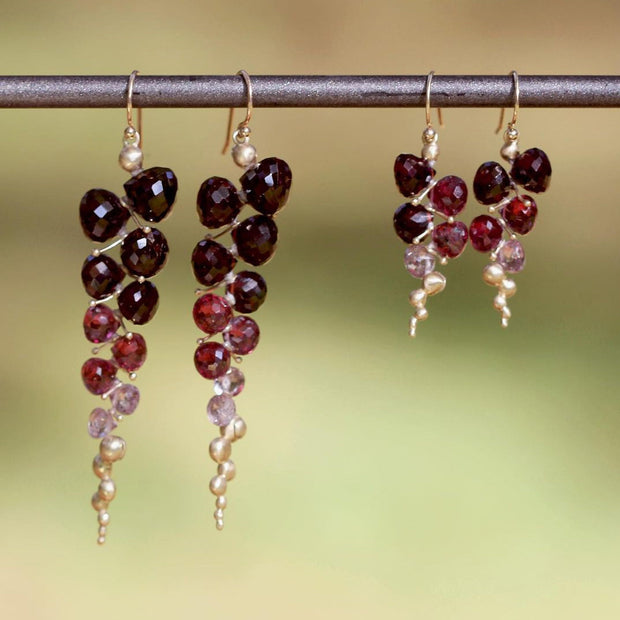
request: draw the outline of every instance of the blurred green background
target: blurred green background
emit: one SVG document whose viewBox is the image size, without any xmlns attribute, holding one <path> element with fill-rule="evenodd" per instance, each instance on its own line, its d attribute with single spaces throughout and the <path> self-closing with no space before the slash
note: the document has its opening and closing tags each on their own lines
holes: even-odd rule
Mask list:
<svg viewBox="0 0 620 620">
<path fill-rule="evenodd" d="M 616 618 L 620 617 L 620 429 L 618 388 L 619 301 L 618 110 L 521 110 L 521 148 L 539 146 L 549 154 L 555 171 L 550 191 L 539 198 L 540 222 L 524 242 L 529 264 L 519 277 L 510 329 L 503 331 L 480 273 L 485 258 L 471 251 L 447 267 L 448 289 L 429 303 L 430 316 L 414 342 L 407 337 L 408 293 L 415 284 L 402 267 L 403 245 L 392 232 L 391 217 L 400 200 L 392 175 L 393 160 L 399 152 L 419 152 L 423 110 L 255 110 L 252 139 L 260 155 L 286 158 L 295 175 L 289 205 L 278 221 L 282 237 L 275 259 L 262 270 L 270 288 L 268 301 L 257 314 L 262 330 L 261 346 L 243 364 L 247 385 L 237 404 L 250 432 L 233 450 L 239 476 L 230 487 L 225 531 L 215 532 L 208 482 L 215 469 L 206 449 L 215 432 L 204 412 L 212 388 L 194 372 L 193 279 L 187 259 L 203 232 L 195 213 L 195 193 L 207 175 L 239 177 L 232 160 L 219 154 L 225 131 L 225 110 L 146 110 L 145 163 L 172 167 L 181 187 L 173 216 L 162 226 L 172 248 L 169 264 L 156 281 L 162 297 L 157 319 L 143 329 L 151 354 L 137 381 L 144 397 L 139 411 L 121 426 L 129 454 L 114 470 L 118 488 L 106 547 L 96 546 L 96 516 L 89 503 L 97 482 L 89 467 L 98 445 L 85 432 L 87 414 L 99 402 L 80 385 L 79 368 L 90 352 L 80 326 L 87 302 L 78 274 L 91 245 L 78 228 L 77 205 L 91 186 L 119 191 L 126 176 L 116 164 L 125 119 L 123 110 L 2 110 L 1 328 L 0 613 L 4 618 L 297 618 L 549 619 Z M 617 35 L 620 5 L 612 2 L 358 1 L 119 2 L 4 2 L 0 5 L 3 74 L 127 74 L 135 67 L 145 74 L 232 74 L 242 67 L 254 74 L 438 74 L 618 73 L 620 56 Z M 496 110 L 446 110 L 438 172 L 471 178 L 480 162 L 499 157 Z M 483 210 L 473 199 L 464 214 L 468 221 Z"/>
</svg>

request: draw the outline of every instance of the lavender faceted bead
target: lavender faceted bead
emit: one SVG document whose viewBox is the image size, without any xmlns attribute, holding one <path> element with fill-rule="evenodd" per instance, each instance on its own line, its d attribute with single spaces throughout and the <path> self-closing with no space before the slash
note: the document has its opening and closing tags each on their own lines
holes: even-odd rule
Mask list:
<svg viewBox="0 0 620 620">
<path fill-rule="evenodd" d="M 90 414 L 88 422 L 88 432 L 91 437 L 98 439 L 107 435 L 116 428 L 117 424 L 110 412 L 102 408 L 95 408 Z"/>
<path fill-rule="evenodd" d="M 130 415 L 135 411 L 139 403 L 140 397 L 139 389 L 135 386 L 130 384 L 123 384 L 111 393 L 111 400 L 116 412 L 123 415 Z"/>
<path fill-rule="evenodd" d="M 228 425 L 234 418 L 236 414 L 236 406 L 231 396 L 224 394 L 213 396 L 207 406 L 207 415 L 210 422 L 220 427 Z"/>
<path fill-rule="evenodd" d="M 421 279 L 429 273 L 434 270 L 435 264 L 435 257 L 425 246 L 413 244 L 406 247 L 404 258 L 404 263 L 406 268 L 412 276 Z"/>
<path fill-rule="evenodd" d="M 235 396 L 241 393 L 244 387 L 244 374 L 237 368 L 233 367 L 228 370 L 226 374 L 218 378 L 214 382 L 214 390 L 217 395 L 228 394 L 226 395 Z"/>
<path fill-rule="evenodd" d="M 497 261 L 504 269 L 508 273 L 517 273 L 523 270 L 525 263 L 525 254 L 522 244 L 517 240 L 511 239 L 500 245 L 497 251 Z"/>
</svg>

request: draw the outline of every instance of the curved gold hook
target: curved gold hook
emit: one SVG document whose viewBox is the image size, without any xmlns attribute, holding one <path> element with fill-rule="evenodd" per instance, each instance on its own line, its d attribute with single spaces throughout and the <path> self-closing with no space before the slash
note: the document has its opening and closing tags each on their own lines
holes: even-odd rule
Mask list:
<svg viewBox="0 0 620 620">
<path fill-rule="evenodd" d="M 519 100 L 520 94 L 518 73 L 514 70 L 509 74 L 512 76 L 514 84 L 514 94 L 513 113 L 512 118 L 508 126 L 511 130 L 515 126 L 518 118 L 519 108 Z M 500 118 L 498 126 L 495 132 L 496 134 L 500 132 L 502 128 L 504 120 L 505 110 L 504 108 L 501 108 L 500 114 Z"/>
<path fill-rule="evenodd" d="M 431 88 L 432 80 L 434 76 L 434 71 L 430 71 L 426 79 L 426 83 L 425 92 L 426 94 L 425 103 L 426 121 L 427 127 L 432 128 L 431 117 L 431 109 L 430 102 Z M 442 113 L 441 108 L 437 108 L 438 119 L 439 121 L 439 125 L 443 128 L 443 124 Z"/>
<path fill-rule="evenodd" d="M 246 116 L 244 120 L 240 122 L 237 129 L 247 128 L 252 117 L 253 105 L 253 91 L 250 76 L 246 71 L 242 69 L 235 74 L 243 78 L 247 93 Z M 226 138 L 224 146 L 222 150 L 222 154 L 225 154 L 231 141 L 231 132 L 233 124 L 234 108 L 230 108 Z"/>
<path fill-rule="evenodd" d="M 135 130 L 135 127 L 133 121 L 133 95 L 135 80 L 140 71 L 134 69 L 129 76 L 127 88 L 127 122 L 128 126 Z M 139 142 L 139 146 L 142 147 L 142 109 L 138 107 L 138 128 L 137 130 L 140 137 Z"/>
</svg>

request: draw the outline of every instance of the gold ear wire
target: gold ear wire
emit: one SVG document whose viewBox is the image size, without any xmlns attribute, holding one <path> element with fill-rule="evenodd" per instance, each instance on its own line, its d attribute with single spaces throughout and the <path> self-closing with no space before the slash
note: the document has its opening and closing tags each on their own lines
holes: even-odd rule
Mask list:
<svg viewBox="0 0 620 620">
<path fill-rule="evenodd" d="M 244 120 L 238 125 L 237 130 L 248 128 L 251 119 L 253 108 L 253 94 L 251 80 L 249 74 L 243 69 L 236 73 L 243 78 L 246 87 L 247 95 L 246 116 Z M 234 113 L 234 108 L 230 108 L 225 144 L 222 150 L 222 154 L 225 154 L 230 144 Z"/>
<path fill-rule="evenodd" d="M 434 75 L 434 71 L 430 71 L 426 79 L 426 98 L 425 102 L 426 122 L 428 128 L 432 127 L 431 118 L 431 114 L 430 97 L 432 80 Z M 437 111 L 438 119 L 440 127 L 443 128 L 442 110 L 438 106 Z"/>
<path fill-rule="evenodd" d="M 139 73 L 138 69 L 131 72 L 129 77 L 127 89 L 127 122 L 128 126 L 135 130 L 136 129 L 133 122 L 133 95 L 135 79 Z M 140 137 L 139 140 L 139 147 L 142 148 L 142 109 L 138 107 L 138 126 L 137 131 Z"/>
<path fill-rule="evenodd" d="M 509 128 L 513 128 L 516 124 L 518 118 L 519 106 L 519 98 L 520 94 L 518 73 L 515 70 L 511 71 L 511 76 L 513 77 L 514 87 L 514 96 L 513 113 L 511 122 L 508 124 Z M 496 135 L 500 132 L 503 126 L 504 119 L 505 113 L 505 109 L 501 108 L 500 114 L 500 118 L 499 123 L 495 131 Z"/>
</svg>

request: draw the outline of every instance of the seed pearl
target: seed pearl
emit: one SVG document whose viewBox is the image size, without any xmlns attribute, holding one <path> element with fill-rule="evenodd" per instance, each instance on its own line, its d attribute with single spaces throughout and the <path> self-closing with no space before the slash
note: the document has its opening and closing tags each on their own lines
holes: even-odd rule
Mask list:
<svg viewBox="0 0 620 620">
<path fill-rule="evenodd" d="M 516 283 L 512 280 L 506 279 L 501 282 L 500 289 L 501 293 L 507 298 L 514 296 L 517 290 Z"/>
<path fill-rule="evenodd" d="M 110 520 L 110 516 L 108 512 L 102 510 L 101 512 L 100 510 L 98 517 L 98 521 L 101 526 L 106 526 L 109 524 Z"/>
<path fill-rule="evenodd" d="M 110 479 L 106 479 L 101 481 L 99 485 L 98 492 L 99 496 L 104 500 L 108 502 L 113 500 L 116 494 L 116 490 L 115 483 Z"/>
<path fill-rule="evenodd" d="M 119 163 L 123 169 L 130 173 L 141 169 L 143 161 L 143 151 L 136 145 L 128 145 L 123 147 L 119 155 Z"/>
<path fill-rule="evenodd" d="M 423 284 L 424 289 L 428 295 L 434 295 L 444 290 L 446 285 L 446 279 L 444 275 L 438 272 L 430 272 L 424 277 Z"/>
<path fill-rule="evenodd" d="M 502 309 L 502 314 L 503 318 L 507 319 L 511 318 L 511 313 L 510 309 L 507 306 Z"/>
<path fill-rule="evenodd" d="M 100 454 L 103 461 L 107 463 L 111 463 L 121 459 L 124 457 L 126 449 L 126 442 L 120 437 L 112 435 L 108 435 L 101 440 L 100 447 Z"/>
<path fill-rule="evenodd" d="M 104 536 L 100 536 L 97 540 L 97 542 L 99 545 L 103 545 L 105 542 L 105 538 Z"/>
<path fill-rule="evenodd" d="M 224 510 L 227 506 L 227 499 L 225 495 L 221 495 L 216 498 L 216 504 L 215 502 L 216 508 L 218 508 Z"/>
<path fill-rule="evenodd" d="M 221 475 L 217 475 L 211 479 L 210 484 L 210 490 L 213 494 L 217 496 L 221 496 L 225 494 L 227 487 L 227 482 L 225 477 Z"/>
<path fill-rule="evenodd" d="M 256 148 L 250 144 L 236 144 L 232 150 L 233 161 L 239 166 L 243 168 L 246 168 L 255 164 L 257 159 Z"/>
<path fill-rule="evenodd" d="M 102 460 L 101 455 L 96 455 L 93 461 L 93 471 L 99 478 L 104 479 L 109 477 L 111 473 L 112 468 L 110 463 L 107 463 Z"/>
<path fill-rule="evenodd" d="M 216 511 L 214 513 L 214 517 L 216 520 L 221 519 L 219 520 L 223 519 L 224 515 L 224 511 L 221 509 L 216 509 Z"/>
<path fill-rule="evenodd" d="M 108 502 L 101 497 L 97 492 L 92 496 L 91 503 L 94 509 L 99 512 L 108 508 Z"/>
<path fill-rule="evenodd" d="M 509 323 L 509 322 L 508 318 L 502 317 L 501 321 L 501 325 L 503 328 L 507 328 Z"/>
<path fill-rule="evenodd" d="M 236 472 L 236 467 L 233 461 L 228 460 L 218 465 L 217 471 L 219 475 L 224 475 L 227 481 L 234 479 Z"/>
<path fill-rule="evenodd" d="M 416 335 L 417 320 L 415 316 L 410 317 L 409 334 L 411 337 L 415 337 Z"/>
<path fill-rule="evenodd" d="M 437 143 L 432 143 L 430 144 L 425 144 L 422 149 L 421 153 L 423 158 L 429 161 L 433 161 L 437 160 L 440 152 L 439 147 Z"/>
<path fill-rule="evenodd" d="M 243 438 L 245 436 L 247 429 L 246 423 L 243 418 L 237 417 L 232 421 L 234 432 L 234 438 L 235 440 Z"/>
<path fill-rule="evenodd" d="M 231 452 L 231 443 L 226 437 L 217 437 L 211 441 L 209 448 L 210 455 L 213 460 L 218 463 L 223 463 L 229 459 Z"/>
<path fill-rule="evenodd" d="M 422 307 L 423 308 L 419 308 L 416 312 L 415 317 L 418 321 L 423 321 L 427 319 L 429 315 L 428 311 L 427 309 Z"/>
<path fill-rule="evenodd" d="M 503 268 L 498 263 L 493 263 L 486 266 L 483 271 L 483 279 L 487 284 L 496 286 L 500 285 L 503 280 L 505 276 Z"/>
<path fill-rule="evenodd" d="M 431 143 L 437 139 L 437 132 L 432 127 L 428 127 L 423 131 L 422 138 L 423 142 L 427 144 Z"/>
<path fill-rule="evenodd" d="M 500 150 L 500 154 L 503 159 L 507 161 L 512 162 L 519 154 L 518 142 L 506 142 Z"/>
<path fill-rule="evenodd" d="M 506 299 L 504 295 L 500 294 L 498 294 L 494 299 L 493 303 L 495 308 L 499 310 L 503 310 L 505 308 L 506 304 Z"/>
<path fill-rule="evenodd" d="M 416 289 L 411 292 L 409 296 L 409 301 L 412 306 L 417 307 L 423 307 L 426 302 L 427 298 L 427 292 L 423 289 Z"/>
<path fill-rule="evenodd" d="M 100 526 L 98 532 L 100 536 L 104 537 L 107 531 L 107 528 L 104 526 Z"/>
<path fill-rule="evenodd" d="M 216 522 L 216 529 L 220 531 L 223 530 L 224 526 L 224 522 L 223 519 L 218 519 Z"/>
</svg>

